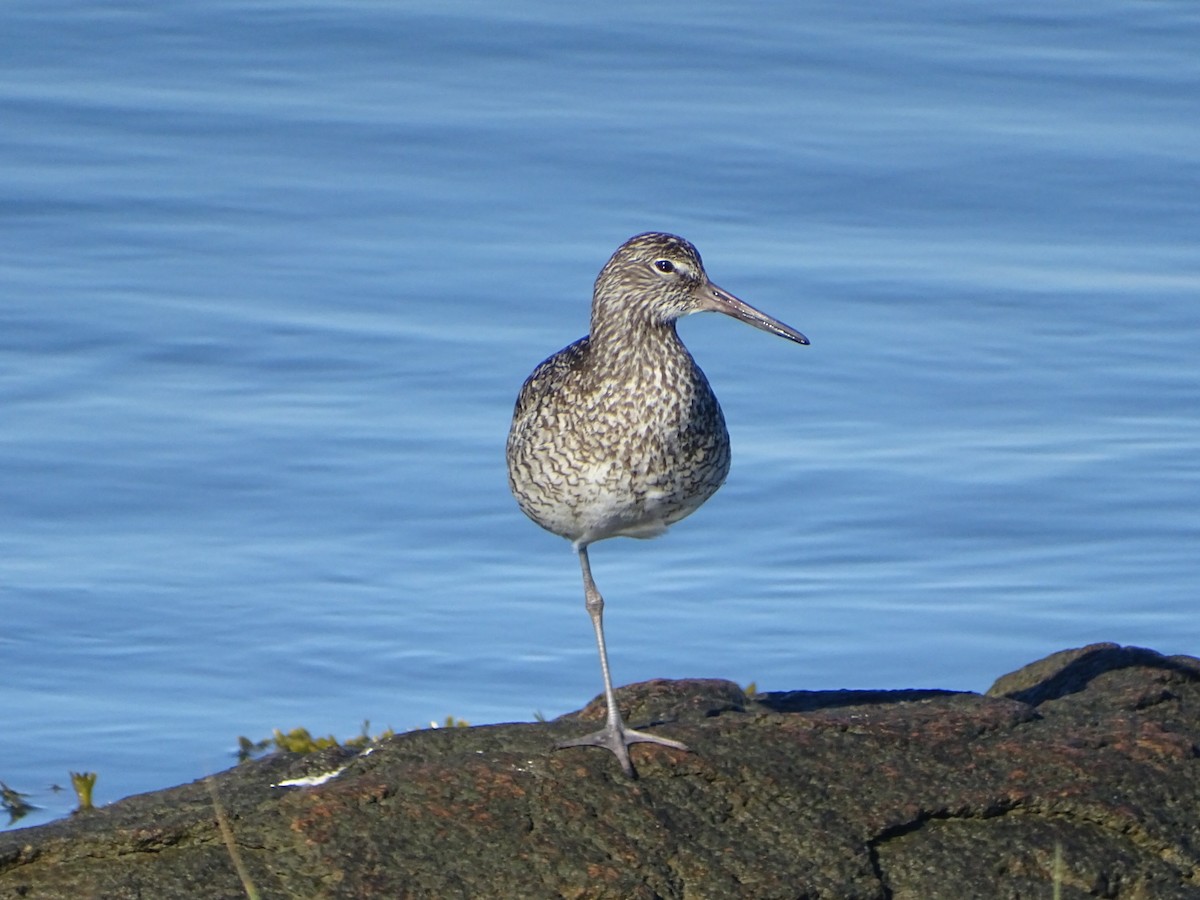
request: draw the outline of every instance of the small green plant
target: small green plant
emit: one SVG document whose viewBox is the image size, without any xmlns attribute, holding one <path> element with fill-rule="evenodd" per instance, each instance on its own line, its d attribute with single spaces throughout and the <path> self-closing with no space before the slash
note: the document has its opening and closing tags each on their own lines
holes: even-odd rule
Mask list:
<svg viewBox="0 0 1200 900">
<path fill-rule="evenodd" d="M 363 723 L 361 734 L 341 742 L 334 736 L 314 737 L 308 729 L 301 727 L 295 728 L 285 733 L 279 729 L 274 729 L 272 737 L 257 741 L 253 741 L 245 736 L 239 736 L 237 758 L 241 762 L 258 757 L 264 753 L 276 750 L 299 753 L 312 753 L 332 747 L 341 747 L 354 750 L 364 750 L 370 743 L 388 738 L 396 734 L 391 727 L 372 737 L 369 730 L 370 724 L 368 720 Z"/>
<path fill-rule="evenodd" d="M 78 811 L 93 810 L 93 792 L 98 773 L 92 772 L 81 773 L 77 772 L 70 772 L 71 783 L 78 800 Z"/>
<path fill-rule="evenodd" d="M 753 698 L 758 692 L 756 682 L 752 681 L 746 685 L 742 692 L 748 697 Z"/>
<path fill-rule="evenodd" d="M 244 762 L 257 756 L 267 751 L 271 744 L 271 739 L 269 738 L 258 741 L 254 741 L 244 736 L 238 736 L 238 742 L 239 748 L 237 752 L 237 758 L 239 762 Z"/>
<path fill-rule="evenodd" d="M 373 737 L 370 734 L 370 720 L 364 720 L 359 735 L 353 738 L 348 739 L 342 743 L 342 746 L 352 749 L 361 750 L 365 749 L 369 744 L 389 738 L 395 735 L 395 731 L 390 727 L 381 732 Z"/>
<path fill-rule="evenodd" d="M 448 715 L 442 724 L 434 722 L 430 723 L 432 728 L 460 728 L 471 727 L 468 721 L 456 718 Z"/>
<path fill-rule="evenodd" d="M 285 733 L 278 729 L 273 730 L 273 741 L 278 749 L 290 752 L 303 753 L 311 753 L 339 745 L 337 739 L 331 735 L 326 737 L 313 737 L 307 729 L 300 727 Z"/>
<path fill-rule="evenodd" d="M 0 780 L 0 804 L 9 815 L 9 825 L 15 823 L 37 807 L 28 802 L 27 795 L 15 790 Z"/>
</svg>

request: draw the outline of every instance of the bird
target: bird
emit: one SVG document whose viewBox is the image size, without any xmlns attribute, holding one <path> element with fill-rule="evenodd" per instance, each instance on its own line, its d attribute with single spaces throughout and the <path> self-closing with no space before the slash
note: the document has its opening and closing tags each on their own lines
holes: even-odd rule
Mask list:
<svg viewBox="0 0 1200 900">
<path fill-rule="evenodd" d="M 723 414 L 707 379 L 677 334 L 676 320 L 695 312 L 716 311 L 803 346 L 810 343 L 805 335 L 739 299 L 710 281 L 694 244 L 672 233 L 648 232 L 631 237 L 616 250 L 595 279 L 588 334 L 543 361 L 530 374 L 519 392 L 506 445 L 508 482 L 519 507 L 537 525 L 570 541 L 581 567 L 586 608 L 593 627 L 604 685 L 607 724 L 597 732 L 558 743 L 555 748 L 598 747 L 613 752 L 626 776 L 636 779 L 628 748 L 635 743 L 651 743 L 690 752 L 682 742 L 630 728 L 622 718 L 615 698 L 603 626 L 604 600 L 592 576 L 588 550 L 592 543 L 614 537 L 653 538 L 696 510 L 722 486 L 730 470 L 730 441 Z"/>
</svg>

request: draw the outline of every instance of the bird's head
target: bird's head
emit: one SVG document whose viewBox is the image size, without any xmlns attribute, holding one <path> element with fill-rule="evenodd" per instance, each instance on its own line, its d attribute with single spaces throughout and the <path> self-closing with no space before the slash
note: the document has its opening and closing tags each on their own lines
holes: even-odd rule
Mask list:
<svg viewBox="0 0 1200 900">
<path fill-rule="evenodd" d="M 683 316 L 702 311 L 720 312 L 777 335 L 802 344 L 810 343 L 804 335 L 758 310 L 716 285 L 709 279 L 698 251 L 689 241 L 669 233 L 648 232 L 633 237 L 620 246 L 601 271 L 595 284 L 592 314 L 593 329 L 602 324 L 626 323 L 630 327 L 639 324 L 666 326 Z"/>
</svg>

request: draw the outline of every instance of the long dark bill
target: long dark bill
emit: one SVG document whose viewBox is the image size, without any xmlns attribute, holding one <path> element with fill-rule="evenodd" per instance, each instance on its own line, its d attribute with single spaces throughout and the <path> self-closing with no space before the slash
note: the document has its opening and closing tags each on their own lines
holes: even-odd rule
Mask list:
<svg viewBox="0 0 1200 900">
<path fill-rule="evenodd" d="M 760 329 L 803 345 L 811 343 L 805 335 L 753 307 L 721 288 L 711 283 L 707 287 L 709 303 L 705 303 L 705 310 L 720 312 Z"/>
</svg>

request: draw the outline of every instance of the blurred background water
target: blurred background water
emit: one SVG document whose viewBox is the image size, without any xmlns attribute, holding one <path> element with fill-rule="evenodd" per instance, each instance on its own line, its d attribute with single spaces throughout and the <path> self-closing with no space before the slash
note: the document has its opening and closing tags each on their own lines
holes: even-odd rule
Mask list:
<svg viewBox="0 0 1200 900">
<path fill-rule="evenodd" d="M 452 715 L 479 724 L 557 715 L 585 704 L 601 687 L 576 564 L 567 544 L 525 521 L 507 493 L 502 451 L 514 396 L 536 362 L 585 333 L 592 281 L 609 254 L 631 233 L 674 231 L 696 242 L 715 281 L 809 335 L 803 349 L 721 317 L 693 317 L 679 328 L 722 400 L 735 446 L 730 482 L 705 508 L 657 542 L 611 541 L 594 548 L 617 682 L 710 675 L 770 689 L 942 687 L 983 691 L 996 676 L 1052 651 L 1105 639 L 1176 653 L 1200 653 L 1200 250 L 1200 10 L 1190 2 L 836 4 L 821 2 L 607 4 L 603 10 L 547 3 L 220 0 L 197 4 L 10 0 L 0 17 L 0 778 L 42 808 L 19 824 L 37 824 L 72 808 L 67 771 L 98 771 L 97 802 L 174 784 L 232 765 L 236 739 L 299 726 L 348 738 L 365 721 L 404 730 Z"/>
</svg>

